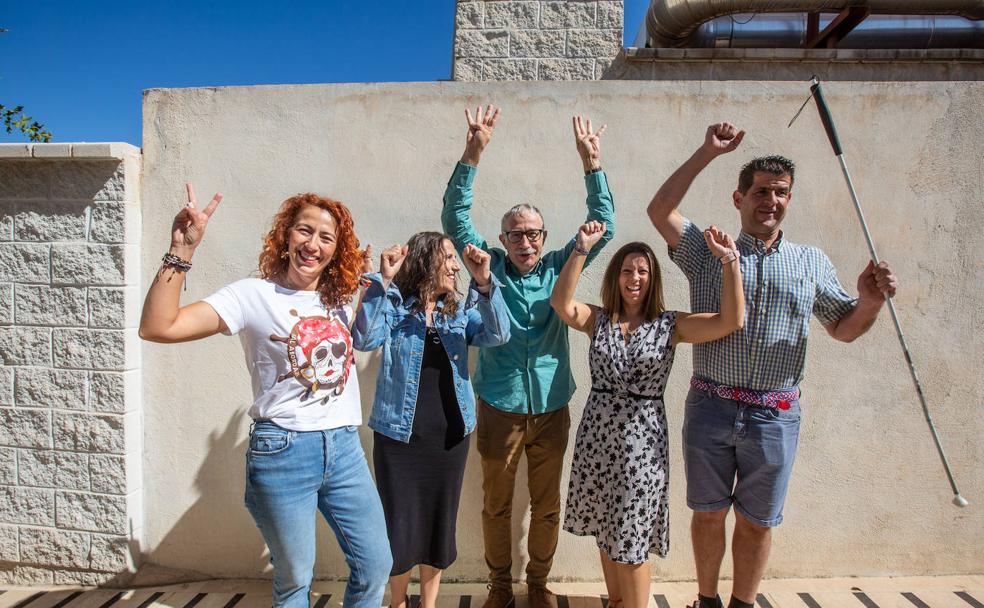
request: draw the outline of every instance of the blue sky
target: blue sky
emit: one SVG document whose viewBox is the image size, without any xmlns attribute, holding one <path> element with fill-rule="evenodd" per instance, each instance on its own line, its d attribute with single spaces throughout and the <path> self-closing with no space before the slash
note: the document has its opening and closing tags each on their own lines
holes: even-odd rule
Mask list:
<svg viewBox="0 0 984 608">
<path fill-rule="evenodd" d="M 60 1 L 9 2 L 0 13 L 0 26 L 10 31 L 0 35 L 0 104 L 19 105 L 54 134 L 53 141 L 126 141 L 140 146 L 142 90 L 150 88 L 270 84 L 430 81 L 450 78 L 454 15 L 454 0 L 334 0 L 285 2 L 283 7 L 273 8 L 273 3 L 248 0 L 186 1 Z M 634 39 L 646 7 L 646 0 L 625 0 L 628 43 Z M 10 135 L 0 130 L 0 143 L 26 140 L 17 133 Z"/>
</svg>

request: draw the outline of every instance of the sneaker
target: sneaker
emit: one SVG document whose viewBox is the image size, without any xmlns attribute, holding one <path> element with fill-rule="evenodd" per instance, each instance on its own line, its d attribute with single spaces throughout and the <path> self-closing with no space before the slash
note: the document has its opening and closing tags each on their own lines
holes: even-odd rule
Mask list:
<svg viewBox="0 0 984 608">
<path fill-rule="evenodd" d="M 545 585 L 528 585 L 528 600 L 529 608 L 556 608 L 556 601 L 553 593 L 548 590 Z"/>
<path fill-rule="evenodd" d="M 481 608 L 513 608 L 515 604 L 515 597 L 510 587 L 495 586 L 491 584 L 487 586 L 489 590 L 488 596 Z"/>
</svg>

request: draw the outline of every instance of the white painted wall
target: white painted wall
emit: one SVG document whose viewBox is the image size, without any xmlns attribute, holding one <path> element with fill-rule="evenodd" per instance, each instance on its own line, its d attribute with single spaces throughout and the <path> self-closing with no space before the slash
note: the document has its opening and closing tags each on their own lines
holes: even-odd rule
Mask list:
<svg viewBox="0 0 984 608">
<path fill-rule="evenodd" d="M 603 141 L 603 161 L 614 193 L 618 222 L 615 242 L 587 273 L 579 293 L 595 300 L 604 264 L 619 244 L 644 239 L 655 246 L 666 269 L 666 291 L 671 308 L 688 309 L 685 281 L 645 217 L 644 207 L 661 181 L 699 145 L 707 123 L 727 119 L 749 130 L 741 149 L 713 164 L 694 186 L 682 209 L 702 225 L 712 222 L 736 232 L 739 222 L 729 200 L 740 164 L 756 155 L 781 152 L 799 163 L 794 200 L 785 226 L 789 239 L 820 246 L 829 254 L 850 292 L 867 254 L 839 169 L 811 107 L 790 130 L 785 125 L 809 91 L 803 83 L 655 82 L 321 85 L 148 91 L 144 105 L 143 278 L 149 282 L 167 245 L 170 220 L 183 203 L 183 181 L 192 180 L 203 198 L 220 189 L 225 196 L 190 272 L 186 303 L 254 271 L 261 236 L 281 200 L 300 191 L 317 191 L 348 202 L 363 240 L 380 246 L 404 240 L 416 230 L 438 229 L 442 191 L 464 144 L 463 107 L 489 101 L 505 108 L 476 183 L 475 224 L 492 237 L 503 209 L 518 202 L 534 202 L 544 211 L 553 246 L 574 232 L 584 214 L 581 171 L 570 130 L 570 116 L 577 111 L 610 126 Z M 802 439 L 783 524 L 778 530 L 767 576 L 813 576 L 981 572 L 984 539 L 981 394 L 984 353 L 978 329 L 984 323 L 981 202 L 984 198 L 982 83 L 829 83 L 825 87 L 877 245 L 901 278 L 898 308 L 949 456 L 971 508 L 955 510 L 887 314 L 856 344 L 837 344 L 815 323 L 803 401 Z M 266 567 L 262 540 L 242 504 L 249 383 L 237 339 L 216 337 L 197 344 L 144 347 L 146 561 L 167 567 L 219 576 L 255 577 Z M 690 367 L 690 347 L 681 347 L 667 393 L 671 438 L 671 555 L 654 566 L 660 580 L 693 577 L 678 434 Z M 446 573 L 449 579 L 482 579 L 486 571 L 482 555 L 480 470 L 474 449 L 469 462 L 459 521 L 459 561 Z M 556 579 L 599 580 L 594 543 L 562 532 L 553 574 Z M 344 563 L 326 526 L 320 526 L 318 577 L 344 576 Z M 571 404 L 576 423 L 587 395 L 586 338 L 575 336 L 572 357 L 581 386 Z M 371 403 L 377 360 L 359 356 L 365 410 Z M 515 537 L 521 537 L 527 522 L 516 508 Z M 516 547 L 515 573 L 522 572 L 524 548 Z"/>
</svg>

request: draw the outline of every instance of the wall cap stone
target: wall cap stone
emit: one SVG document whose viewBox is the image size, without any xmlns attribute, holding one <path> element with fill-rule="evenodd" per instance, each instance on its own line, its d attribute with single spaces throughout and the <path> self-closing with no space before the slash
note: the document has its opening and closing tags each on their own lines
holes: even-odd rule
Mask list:
<svg viewBox="0 0 984 608">
<path fill-rule="evenodd" d="M 20 160 L 30 158 L 37 158 L 49 160 L 69 160 L 74 159 L 97 160 L 121 160 L 128 157 L 138 156 L 142 153 L 140 148 L 124 142 L 106 142 L 98 143 L 79 142 L 75 143 L 28 143 L 0 144 L 0 159 L 11 159 Z"/>
</svg>

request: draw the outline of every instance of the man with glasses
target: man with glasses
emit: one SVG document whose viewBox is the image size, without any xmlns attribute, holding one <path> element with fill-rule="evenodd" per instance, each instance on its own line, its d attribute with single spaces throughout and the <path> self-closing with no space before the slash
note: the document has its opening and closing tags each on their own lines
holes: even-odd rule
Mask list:
<svg viewBox="0 0 984 608">
<path fill-rule="evenodd" d="M 545 585 L 557 544 L 560 521 L 560 483 L 570 424 L 568 401 L 576 389 L 570 368 L 567 328 L 550 307 L 549 298 L 558 275 L 576 244 L 572 236 L 561 249 L 542 253 L 547 234 L 539 209 L 527 203 L 514 206 L 503 215 L 499 240 L 504 249 L 491 246 L 474 228 L 470 215 L 473 198 L 472 186 L 482 152 L 490 140 L 501 111 L 489 105 L 485 112 L 478 108 L 474 117 L 466 110 L 468 125 L 465 150 L 452 175 L 445 192 L 442 219 L 443 228 L 459 251 L 471 243 L 492 254 L 491 270 L 501 283 L 511 322 L 511 340 L 503 346 L 481 349 L 473 383 L 478 397 L 477 445 L 482 459 L 484 500 L 483 527 L 486 560 L 490 570 L 490 592 L 483 608 L 507 608 L 513 604 L 511 527 L 512 497 L 520 456 L 527 454 L 531 517 L 528 543 L 529 561 L 526 569 L 530 608 L 553 608 Z M 588 264 L 614 235 L 614 208 L 606 177 L 601 168 L 599 142 L 605 126 L 594 132 L 590 122 L 574 116 L 573 123 L 577 149 L 582 161 L 587 192 L 587 221 L 603 222 L 607 229 L 599 244 L 586 253 Z"/>
</svg>

